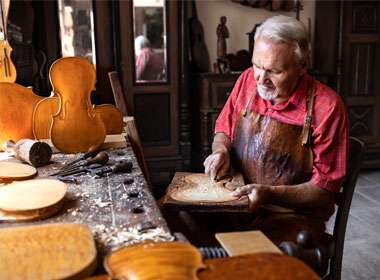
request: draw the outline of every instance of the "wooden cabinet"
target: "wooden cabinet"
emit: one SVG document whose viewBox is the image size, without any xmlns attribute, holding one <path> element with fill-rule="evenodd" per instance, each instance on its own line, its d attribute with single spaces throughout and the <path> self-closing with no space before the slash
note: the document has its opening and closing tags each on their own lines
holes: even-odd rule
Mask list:
<svg viewBox="0 0 380 280">
<path fill-rule="evenodd" d="M 196 82 L 196 87 L 194 91 L 194 96 L 192 105 L 193 109 L 193 122 L 192 126 L 193 142 L 193 163 L 192 165 L 194 170 L 199 171 L 203 171 L 203 161 L 211 152 L 211 146 L 214 134 L 215 121 L 228 98 L 239 75 L 240 74 L 226 74 L 204 73 L 205 74 L 200 74 L 195 78 Z"/>
</svg>

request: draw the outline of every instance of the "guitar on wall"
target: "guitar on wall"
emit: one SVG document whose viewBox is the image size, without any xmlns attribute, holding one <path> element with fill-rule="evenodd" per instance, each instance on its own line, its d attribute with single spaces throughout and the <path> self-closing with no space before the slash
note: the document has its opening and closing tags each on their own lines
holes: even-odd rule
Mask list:
<svg viewBox="0 0 380 280">
<path fill-rule="evenodd" d="M 6 24 L 8 23 L 6 22 L 9 6 L 9 0 L 0 0 L 1 23 L 0 32 L 0 82 L 10 82 L 12 83 L 16 81 L 16 77 L 17 75 L 15 66 L 11 59 L 11 55 L 12 49 L 7 39 Z"/>
</svg>

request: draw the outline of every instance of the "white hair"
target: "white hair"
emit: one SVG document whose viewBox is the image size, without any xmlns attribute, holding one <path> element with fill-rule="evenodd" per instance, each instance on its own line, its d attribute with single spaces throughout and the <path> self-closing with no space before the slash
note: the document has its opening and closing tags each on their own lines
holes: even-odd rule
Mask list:
<svg viewBox="0 0 380 280">
<path fill-rule="evenodd" d="M 144 36 L 142 35 L 140 35 L 136 37 L 135 40 L 134 45 L 135 43 L 135 51 L 138 55 L 139 54 L 142 48 L 150 48 L 150 43 L 148 39 Z"/>
<path fill-rule="evenodd" d="M 310 47 L 308 32 L 304 24 L 295 18 L 281 15 L 277 15 L 269 18 L 262 23 L 257 29 L 255 35 L 255 41 L 260 37 L 266 38 L 271 40 L 277 43 L 285 43 L 294 45 L 294 50 L 296 55 L 300 62 L 305 64 L 309 63 Z"/>
</svg>

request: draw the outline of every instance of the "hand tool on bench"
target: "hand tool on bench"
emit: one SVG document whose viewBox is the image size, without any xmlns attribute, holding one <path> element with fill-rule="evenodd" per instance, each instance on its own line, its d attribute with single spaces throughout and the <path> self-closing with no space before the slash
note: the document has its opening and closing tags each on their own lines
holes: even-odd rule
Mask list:
<svg viewBox="0 0 380 280">
<path fill-rule="evenodd" d="M 99 152 L 99 150 L 90 150 L 86 153 L 85 153 L 80 157 L 70 162 L 65 164 L 63 167 L 63 168 L 76 164 L 81 161 L 86 159 L 95 157 Z"/>
<path fill-rule="evenodd" d="M 107 153 L 103 151 L 101 152 L 100 152 L 94 157 L 83 160 L 77 162 L 72 165 L 63 167 L 58 171 L 52 174 L 50 174 L 50 176 L 59 175 L 63 175 L 66 173 L 74 171 L 83 167 L 89 166 L 93 164 L 99 164 L 103 165 L 107 163 L 109 159 L 109 157 Z"/>
<path fill-rule="evenodd" d="M 107 173 L 121 173 L 125 172 L 126 173 L 130 173 L 132 169 L 133 165 L 131 161 L 121 161 L 116 164 L 112 166 L 107 166 L 99 169 L 95 171 L 95 173 L 97 176 L 101 176 Z"/>
<path fill-rule="evenodd" d="M 59 178 L 60 180 L 64 180 L 66 176 L 83 173 L 89 173 L 93 174 L 97 176 L 101 176 L 107 173 L 119 173 L 124 172 L 128 173 L 131 172 L 132 168 L 132 162 L 128 161 L 122 161 L 110 166 L 99 166 L 99 164 L 95 165 L 94 164 L 90 166 L 81 166 L 74 170 L 67 171 L 59 173 Z"/>
<path fill-rule="evenodd" d="M 88 166 L 78 166 L 74 169 L 60 172 L 55 174 L 59 180 L 65 181 L 67 177 L 68 176 L 73 175 L 77 175 L 81 173 L 90 173 L 96 175 L 95 172 L 96 171 L 104 167 L 103 165 L 106 163 L 100 164 L 96 163 Z"/>
</svg>

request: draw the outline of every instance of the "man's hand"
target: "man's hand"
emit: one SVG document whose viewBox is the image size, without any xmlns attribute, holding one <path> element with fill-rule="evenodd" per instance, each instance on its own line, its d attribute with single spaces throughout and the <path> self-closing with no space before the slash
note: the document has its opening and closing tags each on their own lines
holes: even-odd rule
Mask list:
<svg viewBox="0 0 380 280">
<path fill-rule="evenodd" d="M 255 212 L 260 206 L 265 204 L 268 203 L 270 191 L 270 186 L 259 184 L 250 184 L 243 186 L 236 189 L 233 193 L 233 195 L 239 198 L 245 195 L 247 195 L 249 200 L 249 209 L 251 212 Z"/>
<path fill-rule="evenodd" d="M 259 184 L 249 184 L 239 188 L 234 191 L 233 196 L 240 197 L 247 194 L 249 201 L 249 206 L 251 211 L 256 211 L 259 206 L 266 204 L 272 204 L 291 209 L 314 208 L 329 207 L 334 201 L 334 193 L 321 188 L 315 185 L 310 181 L 295 185 L 281 185 L 275 186 Z"/>
<path fill-rule="evenodd" d="M 226 175 L 230 167 L 230 158 L 228 150 L 222 151 L 220 150 L 208 156 L 204 162 L 205 172 L 208 176 L 210 176 L 212 180 L 214 180 L 223 176 Z"/>
<path fill-rule="evenodd" d="M 230 155 L 229 155 L 231 143 L 230 139 L 223 133 L 215 133 L 214 140 L 212 145 L 212 149 L 213 153 L 209 156 L 208 156 L 204 162 L 205 172 L 213 180 L 220 178 L 225 175 L 226 175 L 230 167 Z"/>
</svg>

